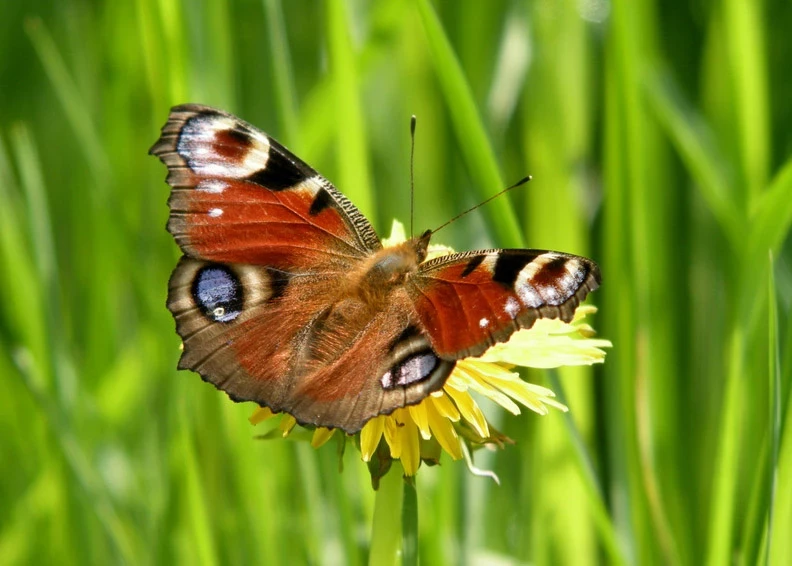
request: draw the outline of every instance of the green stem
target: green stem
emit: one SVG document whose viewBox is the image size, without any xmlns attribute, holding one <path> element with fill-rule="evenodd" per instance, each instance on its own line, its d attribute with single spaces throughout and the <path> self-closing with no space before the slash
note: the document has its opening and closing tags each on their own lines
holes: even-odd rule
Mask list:
<svg viewBox="0 0 792 566">
<path fill-rule="evenodd" d="M 403 496 L 403 472 L 400 464 L 394 461 L 392 468 L 380 481 L 379 488 L 376 493 L 374 513 L 372 525 L 371 546 L 369 561 L 370 565 L 385 566 L 396 565 L 402 549 L 402 525 L 401 521 Z"/>
<path fill-rule="evenodd" d="M 408 481 L 404 481 L 403 486 L 402 531 L 403 529 L 403 551 L 402 566 L 417 566 L 418 562 L 418 552 L 417 548 L 418 538 L 418 509 L 417 496 L 415 482 L 415 476 Z"/>
</svg>

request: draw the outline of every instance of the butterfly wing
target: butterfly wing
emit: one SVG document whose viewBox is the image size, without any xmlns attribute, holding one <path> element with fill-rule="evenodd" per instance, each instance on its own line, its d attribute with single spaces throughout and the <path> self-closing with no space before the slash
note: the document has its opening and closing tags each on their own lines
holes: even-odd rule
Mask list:
<svg viewBox="0 0 792 566">
<path fill-rule="evenodd" d="M 237 401 L 254 401 L 277 412 L 287 411 L 302 424 L 339 428 L 349 433 L 357 433 L 370 418 L 419 401 L 442 386 L 455 364 L 439 358 L 432 350 L 404 288 L 392 296 L 385 309 L 369 309 L 365 303 L 352 299 L 338 300 L 336 278 L 331 276 L 295 277 L 284 281 L 283 274 L 267 267 L 207 262 L 183 256 L 171 278 L 168 305 L 176 320 L 178 332 L 185 344 L 179 368 L 193 370 Z"/>
<path fill-rule="evenodd" d="M 407 289 L 422 323 L 428 334 L 433 348 L 442 359 L 456 359 L 480 355 L 494 343 L 505 341 L 515 330 L 531 327 L 538 318 L 557 318 L 568 322 L 572 320 L 575 309 L 587 294 L 598 287 L 601 280 L 598 265 L 586 258 L 552 251 L 518 250 L 486 250 L 453 254 L 431 260 L 421 265 L 417 274 L 408 281 Z"/>
<path fill-rule="evenodd" d="M 169 167 L 167 181 L 172 187 L 168 229 L 186 255 L 211 261 L 256 264 L 291 270 L 314 271 L 320 269 L 343 270 L 350 264 L 381 248 L 378 237 L 368 221 L 350 201 L 318 173 L 276 141 L 253 126 L 225 112 L 200 105 L 188 104 L 173 108 L 160 138 L 150 150 Z"/>
</svg>

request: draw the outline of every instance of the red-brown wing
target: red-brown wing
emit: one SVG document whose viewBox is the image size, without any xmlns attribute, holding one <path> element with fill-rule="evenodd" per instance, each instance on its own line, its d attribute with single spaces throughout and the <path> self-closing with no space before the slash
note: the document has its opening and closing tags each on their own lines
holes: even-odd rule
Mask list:
<svg viewBox="0 0 792 566">
<path fill-rule="evenodd" d="M 237 401 L 253 401 L 276 412 L 286 411 L 302 424 L 338 428 L 350 433 L 358 432 L 369 419 L 417 402 L 442 386 L 455 363 L 441 359 L 433 352 L 404 290 L 395 294 L 384 310 L 374 310 L 356 299 L 337 299 L 333 278 L 293 276 L 263 266 L 225 265 L 182 257 L 169 283 L 168 307 L 173 313 L 185 347 L 178 367 L 193 370 Z"/>
<path fill-rule="evenodd" d="M 600 285 L 600 273 L 596 264 L 587 258 L 542 250 L 484 250 L 449 255 L 431 260 L 421 265 L 417 274 L 408 280 L 407 289 L 434 349 L 440 357 L 450 360 L 479 355 L 496 342 L 505 341 L 515 330 L 531 327 L 538 318 L 559 318 L 567 322 L 572 320 L 575 309 L 588 293 Z"/>
<path fill-rule="evenodd" d="M 173 188 L 169 203 L 171 211 L 168 228 L 185 254 L 195 258 L 219 262 L 263 265 L 283 269 L 312 271 L 316 268 L 338 270 L 380 248 L 381 244 L 371 225 L 352 203 L 314 170 L 273 139 L 253 126 L 225 112 L 204 106 L 189 104 L 173 108 L 160 138 L 150 151 L 165 163 L 169 170 L 167 181 Z"/>
</svg>

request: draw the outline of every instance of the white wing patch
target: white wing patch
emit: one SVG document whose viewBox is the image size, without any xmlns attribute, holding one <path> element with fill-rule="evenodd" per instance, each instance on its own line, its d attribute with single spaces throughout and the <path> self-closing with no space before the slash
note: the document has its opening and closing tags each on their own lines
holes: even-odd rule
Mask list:
<svg viewBox="0 0 792 566">
<path fill-rule="evenodd" d="M 226 189 L 228 185 L 224 181 L 217 179 L 205 179 L 200 181 L 196 187 L 196 190 L 199 190 L 215 194 L 220 194 Z"/>
<path fill-rule="evenodd" d="M 199 114 L 187 120 L 179 135 L 177 150 L 196 174 L 209 177 L 238 179 L 247 177 L 266 168 L 270 147 L 268 138 L 258 131 L 246 131 L 242 134 L 247 136 L 249 144 L 244 154 L 231 159 L 218 150 L 218 134 L 225 132 L 236 132 L 240 130 L 238 122 L 230 117 L 213 114 Z"/>
<path fill-rule="evenodd" d="M 509 296 L 504 307 L 504 311 L 509 315 L 511 319 L 515 319 L 521 308 L 517 300 L 513 297 Z"/>
<path fill-rule="evenodd" d="M 555 305 L 561 305 L 570 298 L 581 285 L 585 277 L 585 271 L 579 260 L 550 252 L 537 257 L 521 270 L 515 282 L 515 290 L 521 301 L 525 306 L 536 308 L 544 304 Z M 551 281 L 543 282 L 543 277 L 537 277 L 548 264 L 564 258 L 564 274 Z"/>
</svg>

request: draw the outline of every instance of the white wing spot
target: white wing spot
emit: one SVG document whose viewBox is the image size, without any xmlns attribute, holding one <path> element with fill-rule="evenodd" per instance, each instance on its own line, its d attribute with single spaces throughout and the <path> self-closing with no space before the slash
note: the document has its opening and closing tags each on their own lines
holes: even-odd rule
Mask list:
<svg viewBox="0 0 792 566">
<path fill-rule="evenodd" d="M 479 324 L 480 328 L 485 328 L 490 325 L 490 321 L 485 317 L 480 319 Z"/>
<path fill-rule="evenodd" d="M 308 198 L 312 198 L 323 188 L 322 183 L 323 178 L 317 175 L 308 178 L 290 188 L 290 190 L 306 195 Z"/>
<path fill-rule="evenodd" d="M 215 218 L 220 216 L 223 214 L 223 210 L 219 208 L 213 208 L 208 211 L 209 216 Z"/>
<path fill-rule="evenodd" d="M 517 315 L 520 309 L 520 306 L 518 302 L 514 297 L 510 296 L 507 300 L 504 306 L 504 310 L 513 320 Z"/>
<path fill-rule="evenodd" d="M 533 279 L 547 264 L 560 257 L 557 253 L 548 252 L 537 257 L 523 268 L 518 275 L 515 284 L 515 290 L 521 302 L 526 306 L 532 308 L 537 308 L 546 303 L 557 304 L 558 291 L 551 286 L 543 286 L 539 288 L 533 284 Z"/>
<path fill-rule="evenodd" d="M 517 292 L 521 302 L 527 307 L 536 308 L 540 307 L 543 303 L 542 299 L 534 288 L 527 284 L 518 288 Z"/>
<path fill-rule="evenodd" d="M 495 269 L 498 257 L 498 253 L 494 253 L 486 256 L 480 265 L 480 269 L 485 269 L 491 273 L 493 273 Z"/>
<path fill-rule="evenodd" d="M 543 287 L 542 286 L 541 291 L 543 296 L 548 304 L 553 305 L 557 305 L 562 302 L 560 294 L 556 288 L 550 285 L 547 285 Z"/>
<path fill-rule="evenodd" d="M 206 192 L 216 194 L 220 194 L 227 188 L 227 184 L 225 182 L 218 179 L 207 179 L 200 182 L 196 187 L 196 189 Z"/>
<path fill-rule="evenodd" d="M 575 282 L 575 278 L 568 272 L 560 278 L 556 283 L 557 288 L 559 288 L 561 292 L 564 297 L 570 297 L 576 287 Z"/>
</svg>

